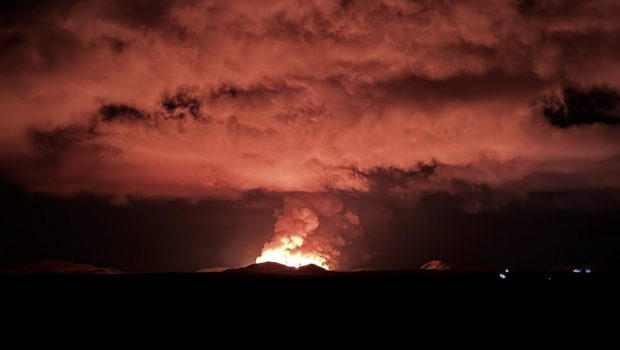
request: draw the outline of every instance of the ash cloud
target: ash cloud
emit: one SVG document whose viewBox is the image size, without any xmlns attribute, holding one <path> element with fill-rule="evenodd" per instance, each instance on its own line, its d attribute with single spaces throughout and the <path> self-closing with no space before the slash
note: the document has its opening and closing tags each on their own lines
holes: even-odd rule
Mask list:
<svg viewBox="0 0 620 350">
<path fill-rule="evenodd" d="M 5 118 L 0 119 L 0 159 L 11 180 L 30 189 L 57 194 L 92 193 L 120 197 L 242 198 L 247 191 L 376 193 L 379 185 L 389 197 L 419 200 L 427 194 L 469 194 L 480 199 L 461 206 L 472 212 L 503 209 L 509 198 L 523 198 L 534 191 L 618 188 L 620 147 L 617 126 L 617 98 L 620 87 L 619 6 L 615 1 L 562 2 L 552 1 L 315 1 L 217 2 L 190 0 L 180 1 L 2 1 L 1 15 L 0 97 Z M 37 176 L 50 153 L 61 154 L 43 177 Z M 422 175 L 419 164 L 434 164 L 432 172 Z"/>
</svg>

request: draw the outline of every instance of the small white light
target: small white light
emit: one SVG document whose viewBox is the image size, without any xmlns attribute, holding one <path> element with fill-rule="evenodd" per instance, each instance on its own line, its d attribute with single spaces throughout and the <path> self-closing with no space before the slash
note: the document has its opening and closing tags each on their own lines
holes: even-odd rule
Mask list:
<svg viewBox="0 0 620 350">
<path fill-rule="evenodd" d="M 509 273 L 510 272 L 509 269 L 506 268 L 505 271 L 505 273 Z"/>
<path fill-rule="evenodd" d="M 580 268 L 575 268 L 571 271 L 574 273 L 581 273 L 582 271 L 582 269 Z"/>
<path fill-rule="evenodd" d="M 507 276 L 503 273 L 500 273 L 499 276 L 501 279 L 506 279 Z"/>
<path fill-rule="evenodd" d="M 588 273 L 592 273 L 592 269 L 590 268 L 586 268 L 585 271 L 585 273 L 590 274 Z"/>
<path fill-rule="evenodd" d="M 548 280 L 551 280 L 551 277 L 548 277 Z"/>
</svg>

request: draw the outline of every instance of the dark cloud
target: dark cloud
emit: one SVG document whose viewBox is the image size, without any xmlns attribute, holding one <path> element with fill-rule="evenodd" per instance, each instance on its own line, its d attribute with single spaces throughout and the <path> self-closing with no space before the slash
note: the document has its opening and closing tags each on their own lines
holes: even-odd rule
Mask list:
<svg viewBox="0 0 620 350">
<path fill-rule="evenodd" d="M 21 34 L 17 33 L 10 33 L 10 32 L 5 34 L 2 38 L 2 42 L 0 44 L 4 50 L 10 50 L 19 46 L 25 42 L 24 38 Z"/>
<path fill-rule="evenodd" d="M 180 1 L 174 2 L 163 0 L 131 0 L 127 1 L 103 1 L 95 2 L 97 8 L 98 6 L 102 17 L 130 25 L 139 29 L 145 28 L 160 28 L 165 27 L 172 22 L 170 18 L 170 11 L 176 6 L 182 5 L 185 3 L 191 3 L 194 1 Z"/>
<path fill-rule="evenodd" d="M 616 125 L 620 123 L 620 95 L 615 91 L 611 89 L 603 87 L 595 87 L 587 89 L 583 89 L 575 87 L 565 87 L 562 91 L 562 96 L 550 96 L 542 99 L 542 113 L 552 125 L 562 128 L 565 128 L 577 125 L 600 124 Z"/>
<path fill-rule="evenodd" d="M 4 182 L 0 188 L 0 218 L 4 224 L 0 242 L 0 266 L 13 266 L 36 260 L 61 260 L 93 265 L 114 267 L 128 272 L 145 271 L 194 271 L 205 266 L 239 267 L 251 263 L 272 235 L 274 209 L 282 206 L 283 195 L 254 191 L 241 201 L 203 200 L 192 204 L 182 200 L 147 200 L 135 198 L 122 205 L 111 203 L 110 198 L 87 195 L 64 197 L 30 193 Z M 557 264 L 578 264 L 598 260 L 613 270 L 620 265 L 620 237 L 616 234 L 620 226 L 620 193 L 616 191 L 581 191 L 577 192 L 533 193 L 526 199 L 510 202 L 499 211 L 465 212 L 460 208 L 473 194 L 428 193 L 416 205 L 404 199 L 389 201 L 380 196 L 359 196 L 352 193 L 335 193 L 348 208 L 358 213 L 364 233 L 355 243 L 342 249 L 347 258 L 345 268 L 416 268 L 431 260 L 447 261 L 454 269 L 471 268 L 499 268 L 547 270 Z"/>
<path fill-rule="evenodd" d="M 57 128 L 50 130 L 44 130 L 32 129 L 31 132 L 32 141 L 36 148 L 40 150 L 44 154 L 50 155 L 55 153 L 67 151 L 79 147 L 88 141 L 92 140 L 98 136 L 98 135 L 94 128 L 90 127 L 74 126 L 69 126 L 62 128 Z"/>
<path fill-rule="evenodd" d="M 137 122 L 141 121 L 158 123 L 169 119 L 180 120 L 189 117 L 201 122 L 205 122 L 209 119 L 201 112 L 202 98 L 194 94 L 188 88 L 179 88 L 175 94 L 164 94 L 161 103 L 164 113 L 154 110 L 150 112 L 139 109 L 131 105 L 120 103 L 107 103 L 102 105 L 98 110 L 98 114 L 103 122 L 125 121 L 130 122 Z"/>
<path fill-rule="evenodd" d="M 430 193 L 422 197 L 418 204 L 412 206 L 408 201 L 376 202 L 366 199 L 359 201 L 351 200 L 357 204 L 346 203 L 365 215 L 360 215 L 361 224 L 364 228 L 366 244 L 371 254 L 363 267 L 396 268 L 418 267 L 430 260 L 449 261 L 454 269 L 502 269 L 507 267 L 519 270 L 546 270 L 558 263 L 581 263 L 591 261 L 603 261 L 611 266 L 618 266 L 618 244 L 620 237 L 615 233 L 620 224 L 618 220 L 618 193 L 608 194 L 583 191 L 579 193 L 531 193 L 527 198 L 506 202 L 501 210 L 470 212 L 462 211 L 463 203 L 475 201 L 477 194 L 473 193 L 452 194 L 444 192 Z M 582 205 L 579 201 L 585 199 L 589 204 Z M 599 211 L 599 207 L 607 207 L 604 212 Z"/>
<path fill-rule="evenodd" d="M 73 6 L 81 1 L 65 0 L 52 1 L 20 0 L 2 0 L 0 3 L 0 23 L 2 23 L 2 27 L 10 27 L 18 24 L 29 23 L 36 23 L 40 18 L 48 16 L 51 12 L 66 16 Z"/>
<path fill-rule="evenodd" d="M 246 202 L 235 202 L 224 200 L 205 200 L 193 203 L 182 200 L 165 200 L 153 201 L 134 198 L 124 204 L 112 203 L 109 196 L 82 195 L 69 197 L 62 197 L 29 193 L 3 180 L 0 186 L 0 220 L 4 226 L 0 238 L 0 267 L 19 265 L 23 263 L 40 260 L 59 260 L 98 266 L 114 267 L 129 272 L 194 271 L 205 266 L 222 266 L 237 267 L 251 263 L 272 233 L 272 209 L 282 204 L 276 197 L 263 194 L 250 196 Z"/>
<path fill-rule="evenodd" d="M 508 104 L 531 96 L 532 92 L 541 91 L 550 86 L 550 82 L 534 74 L 525 74 L 513 75 L 503 70 L 493 70 L 482 74 L 461 74 L 440 80 L 429 79 L 424 77 L 409 76 L 376 84 L 371 88 L 377 94 L 386 94 L 379 97 L 384 99 L 390 104 L 403 104 L 407 102 L 416 109 L 422 109 L 426 111 L 439 111 L 445 108 L 450 108 L 454 105 L 484 103 L 488 101 L 503 101 Z"/>
<path fill-rule="evenodd" d="M 613 19 L 620 9 L 620 5 L 613 0 L 604 0 L 594 1 L 589 3 L 577 0 L 558 1 L 550 0 L 517 0 L 518 8 L 524 17 L 530 19 L 534 19 L 555 22 L 572 21 L 574 26 L 578 26 L 580 21 L 584 21 L 594 26 L 605 23 L 606 20 Z"/>
<path fill-rule="evenodd" d="M 200 118 L 202 101 L 198 97 L 193 95 L 187 88 L 180 88 L 175 94 L 169 95 L 165 95 L 162 100 L 162 105 L 165 110 L 181 119 L 185 117 L 186 113 L 194 118 Z"/>
<path fill-rule="evenodd" d="M 121 53 L 126 50 L 129 46 L 130 44 L 120 39 L 114 38 L 110 38 L 110 46 L 113 51 L 117 53 Z"/>
<path fill-rule="evenodd" d="M 98 112 L 101 117 L 102 121 L 106 122 L 119 121 L 138 121 L 147 119 L 148 115 L 144 112 L 143 112 L 132 106 L 124 104 L 104 104 L 99 110 Z"/>
</svg>

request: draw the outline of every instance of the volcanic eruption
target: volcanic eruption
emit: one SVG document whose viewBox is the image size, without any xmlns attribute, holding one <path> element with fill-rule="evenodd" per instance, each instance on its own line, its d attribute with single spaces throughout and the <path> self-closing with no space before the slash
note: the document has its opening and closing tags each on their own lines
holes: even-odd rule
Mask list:
<svg viewBox="0 0 620 350">
<path fill-rule="evenodd" d="M 273 213 L 276 219 L 273 238 L 264 245 L 260 255 L 256 258 L 256 263 L 269 262 L 274 262 L 293 267 L 298 267 L 313 264 L 329 270 L 338 268 L 341 262 L 342 248 L 351 243 L 352 239 L 362 234 L 358 216 L 353 212 L 344 210 L 344 205 L 340 200 L 331 195 L 321 194 L 305 194 L 286 197 L 283 208 Z"/>
</svg>

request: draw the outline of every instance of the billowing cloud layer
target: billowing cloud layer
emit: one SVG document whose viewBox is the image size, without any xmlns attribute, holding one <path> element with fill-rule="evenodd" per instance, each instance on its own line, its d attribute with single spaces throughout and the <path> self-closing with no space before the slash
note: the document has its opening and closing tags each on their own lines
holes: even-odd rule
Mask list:
<svg viewBox="0 0 620 350">
<path fill-rule="evenodd" d="M 454 191 L 502 187 L 511 193 L 547 189 L 620 188 L 620 141 L 618 130 L 620 75 L 619 58 L 620 4 L 613 0 L 583 1 L 390 1 L 197 1 L 102 1 L 95 1 L 2 1 L 0 28 L 0 105 L 0 154 L 3 173 L 31 190 L 63 194 L 88 192 L 118 196 L 229 197 L 257 188 L 273 192 L 343 190 L 364 192 L 379 188 L 398 196 L 426 190 Z"/>
</svg>

